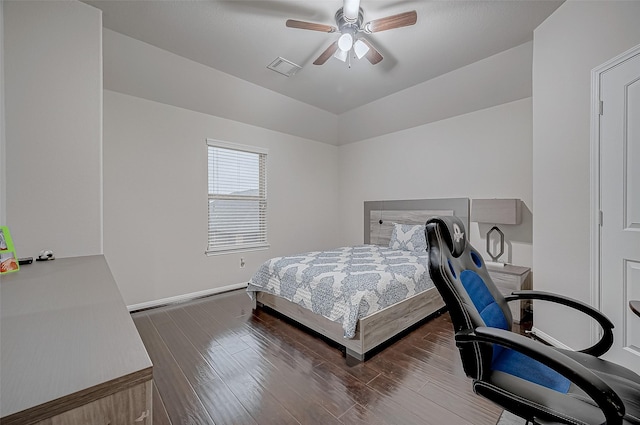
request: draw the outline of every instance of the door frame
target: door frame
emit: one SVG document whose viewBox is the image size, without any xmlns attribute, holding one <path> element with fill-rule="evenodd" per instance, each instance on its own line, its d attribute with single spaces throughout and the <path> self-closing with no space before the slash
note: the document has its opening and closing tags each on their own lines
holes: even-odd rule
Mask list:
<svg viewBox="0 0 640 425">
<path fill-rule="evenodd" d="M 591 120 L 590 155 L 590 271 L 591 305 L 597 309 L 601 309 L 602 290 L 601 285 L 602 280 L 601 271 L 601 210 L 600 181 L 600 145 L 601 139 L 600 135 L 601 93 L 601 75 L 611 69 L 635 56 L 640 55 L 640 44 L 591 70 Z M 592 321 L 591 328 L 591 342 L 595 343 L 600 339 L 601 331 L 600 326 Z"/>
</svg>

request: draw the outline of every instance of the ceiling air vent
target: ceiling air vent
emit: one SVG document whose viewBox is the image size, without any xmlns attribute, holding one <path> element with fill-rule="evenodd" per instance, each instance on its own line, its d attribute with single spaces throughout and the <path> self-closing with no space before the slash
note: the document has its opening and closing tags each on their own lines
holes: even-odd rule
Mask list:
<svg viewBox="0 0 640 425">
<path fill-rule="evenodd" d="M 267 66 L 267 68 L 279 73 L 288 77 L 293 76 L 296 72 L 302 68 L 302 67 L 292 62 L 281 57 L 276 58 L 271 64 Z"/>
</svg>

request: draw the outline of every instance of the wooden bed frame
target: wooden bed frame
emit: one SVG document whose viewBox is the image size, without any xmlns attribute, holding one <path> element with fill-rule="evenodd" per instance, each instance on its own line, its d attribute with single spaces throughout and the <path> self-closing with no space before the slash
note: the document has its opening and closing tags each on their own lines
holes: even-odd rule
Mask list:
<svg viewBox="0 0 640 425">
<path fill-rule="evenodd" d="M 385 308 L 359 320 L 356 329 L 356 336 L 352 339 L 343 338 L 344 332 L 341 324 L 327 319 L 283 298 L 264 292 L 256 292 L 254 310 L 258 306 L 266 306 L 304 326 L 345 347 L 347 360 L 363 361 L 367 353 L 422 320 L 439 312 L 445 305 L 436 288 L 433 287 L 398 303 Z M 366 244 L 388 245 L 394 223 L 423 224 L 431 217 L 438 215 L 455 215 L 461 218 L 468 228 L 469 220 L 469 198 L 452 198 L 450 199 L 436 199 L 389 201 L 372 201 L 364 203 L 364 240 Z"/>
</svg>

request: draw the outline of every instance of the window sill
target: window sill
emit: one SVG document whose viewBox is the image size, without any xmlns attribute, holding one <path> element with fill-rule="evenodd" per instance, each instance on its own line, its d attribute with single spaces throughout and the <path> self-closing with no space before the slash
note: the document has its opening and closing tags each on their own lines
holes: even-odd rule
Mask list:
<svg viewBox="0 0 640 425">
<path fill-rule="evenodd" d="M 227 254 L 238 253 L 252 251 L 256 251 L 265 250 L 270 248 L 270 244 L 258 244 L 260 245 L 255 245 L 240 247 L 234 247 L 220 248 L 215 250 L 205 251 L 205 255 L 209 256 L 213 256 Z"/>
</svg>

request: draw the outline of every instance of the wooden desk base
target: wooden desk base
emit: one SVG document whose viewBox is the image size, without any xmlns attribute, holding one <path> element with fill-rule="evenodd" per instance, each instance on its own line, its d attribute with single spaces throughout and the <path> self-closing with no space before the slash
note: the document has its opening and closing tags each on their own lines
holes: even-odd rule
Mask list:
<svg viewBox="0 0 640 425">
<path fill-rule="evenodd" d="M 55 416 L 38 422 L 33 425 L 53 425 L 57 424 L 74 425 L 96 424 L 100 423 L 105 424 L 152 424 L 151 400 L 152 396 L 152 380 L 146 382 L 103 398 L 97 400 Z"/>
</svg>

